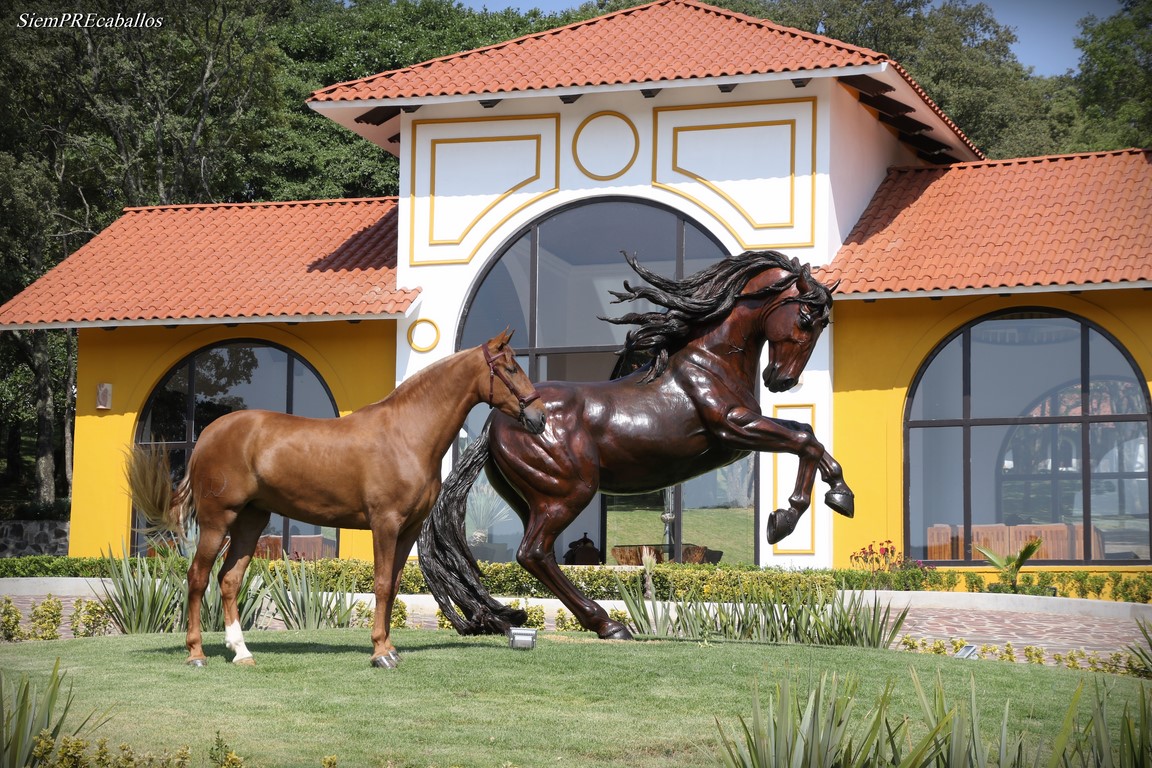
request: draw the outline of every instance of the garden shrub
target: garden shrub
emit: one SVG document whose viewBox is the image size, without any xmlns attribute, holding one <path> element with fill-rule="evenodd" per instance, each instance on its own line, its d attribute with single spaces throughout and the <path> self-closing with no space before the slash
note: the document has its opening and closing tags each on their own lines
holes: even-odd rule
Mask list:
<svg viewBox="0 0 1152 768">
<path fill-rule="evenodd" d="M 31 627 L 30 634 L 31 639 L 46 640 L 60 639 L 60 628 L 63 617 L 63 608 L 61 600 L 49 594 L 40 603 L 34 603 L 30 612 Z"/>
<path fill-rule="evenodd" d="M 15 642 L 24 638 L 24 631 L 20 625 L 22 616 L 18 608 L 14 604 L 10 597 L 6 596 L 0 602 L 0 639 L 9 642 Z"/>
<path fill-rule="evenodd" d="M 75 558 L 64 556 L 33 555 L 11 558 L 0 558 L 0 578 L 59 577 L 73 577 L 100 578 L 106 575 L 102 558 Z"/>
<path fill-rule="evenodd" d="M 886 561 L 891 569 L 842 569 L 791 571 L 747 565 L 660 564 L 653 575 L 654 585 L 660 593 L 672 589 L 682 596 L 695 590 L 716 600 L 731 599 L 751 584 L 791 587 L 794 582 L 805 591 L 838 587 L 843 589 L 928 590 L 953 591 L 962 578 L 967 592 L 998 591 L 997 582 L 987 585 L 983 573 L 968 571 L 939 570 L 918 562 L 890 557 Z M 1021 573 L 1019 578 L 1022 593 L 1048 595 L 1054 586 L 1060 595 L 1101 598 L 1138 603 L 1152 602 L 1152 572 L 1095 574 L 1083 571 Z M 79 558 L 39 555 L 13 558 L 0 558 L 0 577 L 62 577 L 107 578 L 115 567 L 103 558 Z M 353 592 L 372 593 L 374 576 L 372 561 L 334 558 L 307 562 L 311 576 L 329 592 L 341 585 Z M 479 563 L 485 584 L 493 595 L 552 598 L 551 594 L 517 563 Z M 560 566 L 562 572 L 592 600 L 620 600 L 616 581 L 617 567 Z M 428 594 L 428 589 L 417 561 L 406 562 L 400 580 L 400 594 Z M 181 573 L 187 571 L 188 559 L 175 553 L 166 557 L 169 567 Z M 139 568 L 148 558 L 131 558 L 130 568 Z"/>
<path fill-rule="evenodd" d="M 74 637 L 91 637 L 107 635 L 111 630 L 111 618 L 105 605 L 101 601 L 78 598 L 74 603 L 70 624 Z"/>
</svg>

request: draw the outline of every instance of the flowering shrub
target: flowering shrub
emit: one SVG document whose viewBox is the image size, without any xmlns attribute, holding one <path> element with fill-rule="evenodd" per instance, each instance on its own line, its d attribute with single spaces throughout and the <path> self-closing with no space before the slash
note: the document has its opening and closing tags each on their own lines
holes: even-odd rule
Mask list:
<svg viewBox="0 0 1152 768">
<path fill-rule="evenodd" d="M 960 574 L 954 571 L 938 571 L 936 567 L 919 560 L 905 558 L 890 539 L 878 543 L 874 542 L 849 555 L 852 569 L 835 571 L 836 582 L 843 588 L 852 589 L 928 590 L 952 591 L 959 582 Z"/>
</svg>

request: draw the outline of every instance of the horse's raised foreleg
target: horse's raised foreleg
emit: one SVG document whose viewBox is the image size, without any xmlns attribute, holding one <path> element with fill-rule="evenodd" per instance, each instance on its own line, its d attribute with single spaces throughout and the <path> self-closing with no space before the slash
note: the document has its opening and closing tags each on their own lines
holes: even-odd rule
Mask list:
<svg viewBox="0 0 1152 768">
<path fill-rule="evenodd" d="M 235 653 L 233 664 L 250 665 L 255 663 L 244 641 L 239 612 L 238 598 L 245 573 L 257 545 L 260 535 L 266 526 L 270 517 L 269 512 L 249 507 L 238 516 L 230 531 L 231 539 L 228 552 L 219 572 L 219 581 L 222 601 L 226 646 Z"/>
<path fill-rule="evenodd" d="M 832 509 L 842 515 L 850 518 L 854 516 L 854 494 L 844 480 L 842 468 L 826 449 L 818 465 L 822 480 L 830 487 L 825 496 L 825 503 Z"/>
<path fill-rule="evenodd" d="M 555 557 L 555 543 L 558 536 L 576 516 L 562 502 L 552 507 L 534 506 L 526 525 L 525 533 L 517 554 L 518 562 L 559 598 L 585 628 L 596 633 L 601 639 L 630 640 L 633 636 L 624 625 L 611 619 L 601 606 L 588 598 L 576 588 L 560 569 Z"/>
<path fill-rule="evenodd" d="M 810 426 L 801 423 L 769 418 L 748 408 L 737 407 L 727 413 L 722 433 L 731 446 L 765 452 L 785 452 L 798 456 L 798 469 L 794 489 L 787 509 L 779 509 L 769 514 L 767 524 L 767 541 L 774 545 L 793 532 L 798 521 L 811 504 L 811 494 L 816 474 L 827 454 L 822 444 L 816 439 Z M 828 471 L 832 471 L 834 462 L 829 456 Z"/>
</svg>

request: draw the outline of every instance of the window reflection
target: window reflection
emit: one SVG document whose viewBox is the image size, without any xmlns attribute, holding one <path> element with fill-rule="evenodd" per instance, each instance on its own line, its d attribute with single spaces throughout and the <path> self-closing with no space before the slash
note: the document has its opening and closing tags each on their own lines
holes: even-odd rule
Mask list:
<svg viewBox="0 0 1152 768">
<path fill-rule="evenodd" d="M 481 281 L 464 314 L 458 348 L 473 347 L 508 326 L 532 331 L 517 337 L 517 350 L 526 356 L 525 368 L 533 380 L 598 381 L 609 379 L 628 329 L 598 318 L 653 308 L 649 303 L 631 302 L 625 307 L 615 304 L 610 291 L 621 289 L 624 280 L 639 281 L 620 252 L 632 253 L 646 268 L 671 278 L 693 273 L 728 255 L 714 238 L 674 210 L 635 200 L 602 199 L 567 208 L 541 218 L 507 247 Z M 713 499 L 690 510 L 678 500 L 682 494 L 672 489 L 666 492 L 635 497 L 596 497 L 565 530 L 556 545 L 556 556 L 561 563 L 570 546 L 588 537 L 606 562 L 613 562 L 611 547 L 615 544 L 662 544 L 665 524 L 660 517 L 668 508 L 673 512 L 675 533 L 723 510 L 734 510 L 731 530 L 744 537 L 742 543 L 723 547 L 755 562 L 755 505 L 724 506 L 702 490 L 699 496 Z M 474 541 L 473 550 L 479 559 L 512 559 L 523 533 L 518 516 L 487 526 L 486 542 Z M 489 413 L 485 407 L 470 414 L 459 447 L 474 438 Z M 694 482 L 701 488 L 719 488 L 732 479 L 715 474 Z M 472 493 L 478 497 L 489 493 L 482 475 Z M 701 542 L 717 538 L 696 527 Z M 487 501 L 477 497 L 478 510 Z"/>
<path fill-rule="evenodd" d="M 301 358 L 281 348 L 259 343 L 236 342 L 215 346 L 196 353 L 172 369 L 153 392 L 141 416 L 137 440 L 138 444 L 163 444 L 169 453 L 174 483 L 181 478 L 196 439 L 212 421 L 232 411 L 257 408 L 313 417 L 334 417 L 338 415 L 331 395 L 319 375 Z M 285 555 L 303 559 L 337 556 L 337 530 L 288 520 L 286 530 L 284 517 L 273 515 L 257 546 L 257 556 L 277 558 Z M 139 552 L 146 544 L 139 538 L 134 545 Z M 143 527 L 143 520 L 137 519 L 134 528 Z"/>
<path fill-rule="evenodd" d="M 1002 554 L 1018 551 L 1031 536 L 1043 541 L 1036 558 L 1041 560 L 1148 561 L 1150 556 L 1149 522 L 1148 403 L 1142 377 L 1120 347 L 1100 331 L 1075 318 L 1031 312 L 978 321 L 956 335 L 927 363 L 910 395 L 908 414 L 908 551 L 916 558 L 922 551 L 929 560 L 983 560 L 970 546 L 980 545 Z M 966 483 L 962 472 L 966 464 L 971 470 Z"/>
</svg>

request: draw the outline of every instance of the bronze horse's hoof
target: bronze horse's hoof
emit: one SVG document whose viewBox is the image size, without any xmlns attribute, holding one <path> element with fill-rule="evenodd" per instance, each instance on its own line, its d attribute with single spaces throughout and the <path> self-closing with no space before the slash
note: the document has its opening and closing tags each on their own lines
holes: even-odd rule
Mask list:
<svg viewBox="0 0 1152 768">
<path fill-rule="evenodd" d="M 187 666 L 198 668 L 202 668 L 207 666 L 207 659 L 203 658 L 191 658 L 186 661 Z"/>
<path fill-rule="evenodd" d="M 854 494 L 846 485 L 840 485 L 829 490 L 825 496 L 825 502 L 831 509 L 844 516 L 850 518 L 854 517 Z"/>
<path fill-rule="evenodd" d="M 397 652 L 393 650 L 386 654 L 372 657 L 370 665 L 376 668 L 397 669 L 399 661 L 399 656 Z"/>
<path fill-rule="evenodd" d="M 767 539 L 769 544 L 776 544 L 794 531 L 796 525 L 800 517 L 801 513 L 791 509 L 780 509 L 769 514 L 767 525 Z"/>
<path fill-rule="evenodd" d="M 600 639 L 607 640 L 633 640 L 634 638 L 631 632 L 623 625 L 614 622 L 606 626 L 604 632 L 599 635 Z"/>
</svg>

